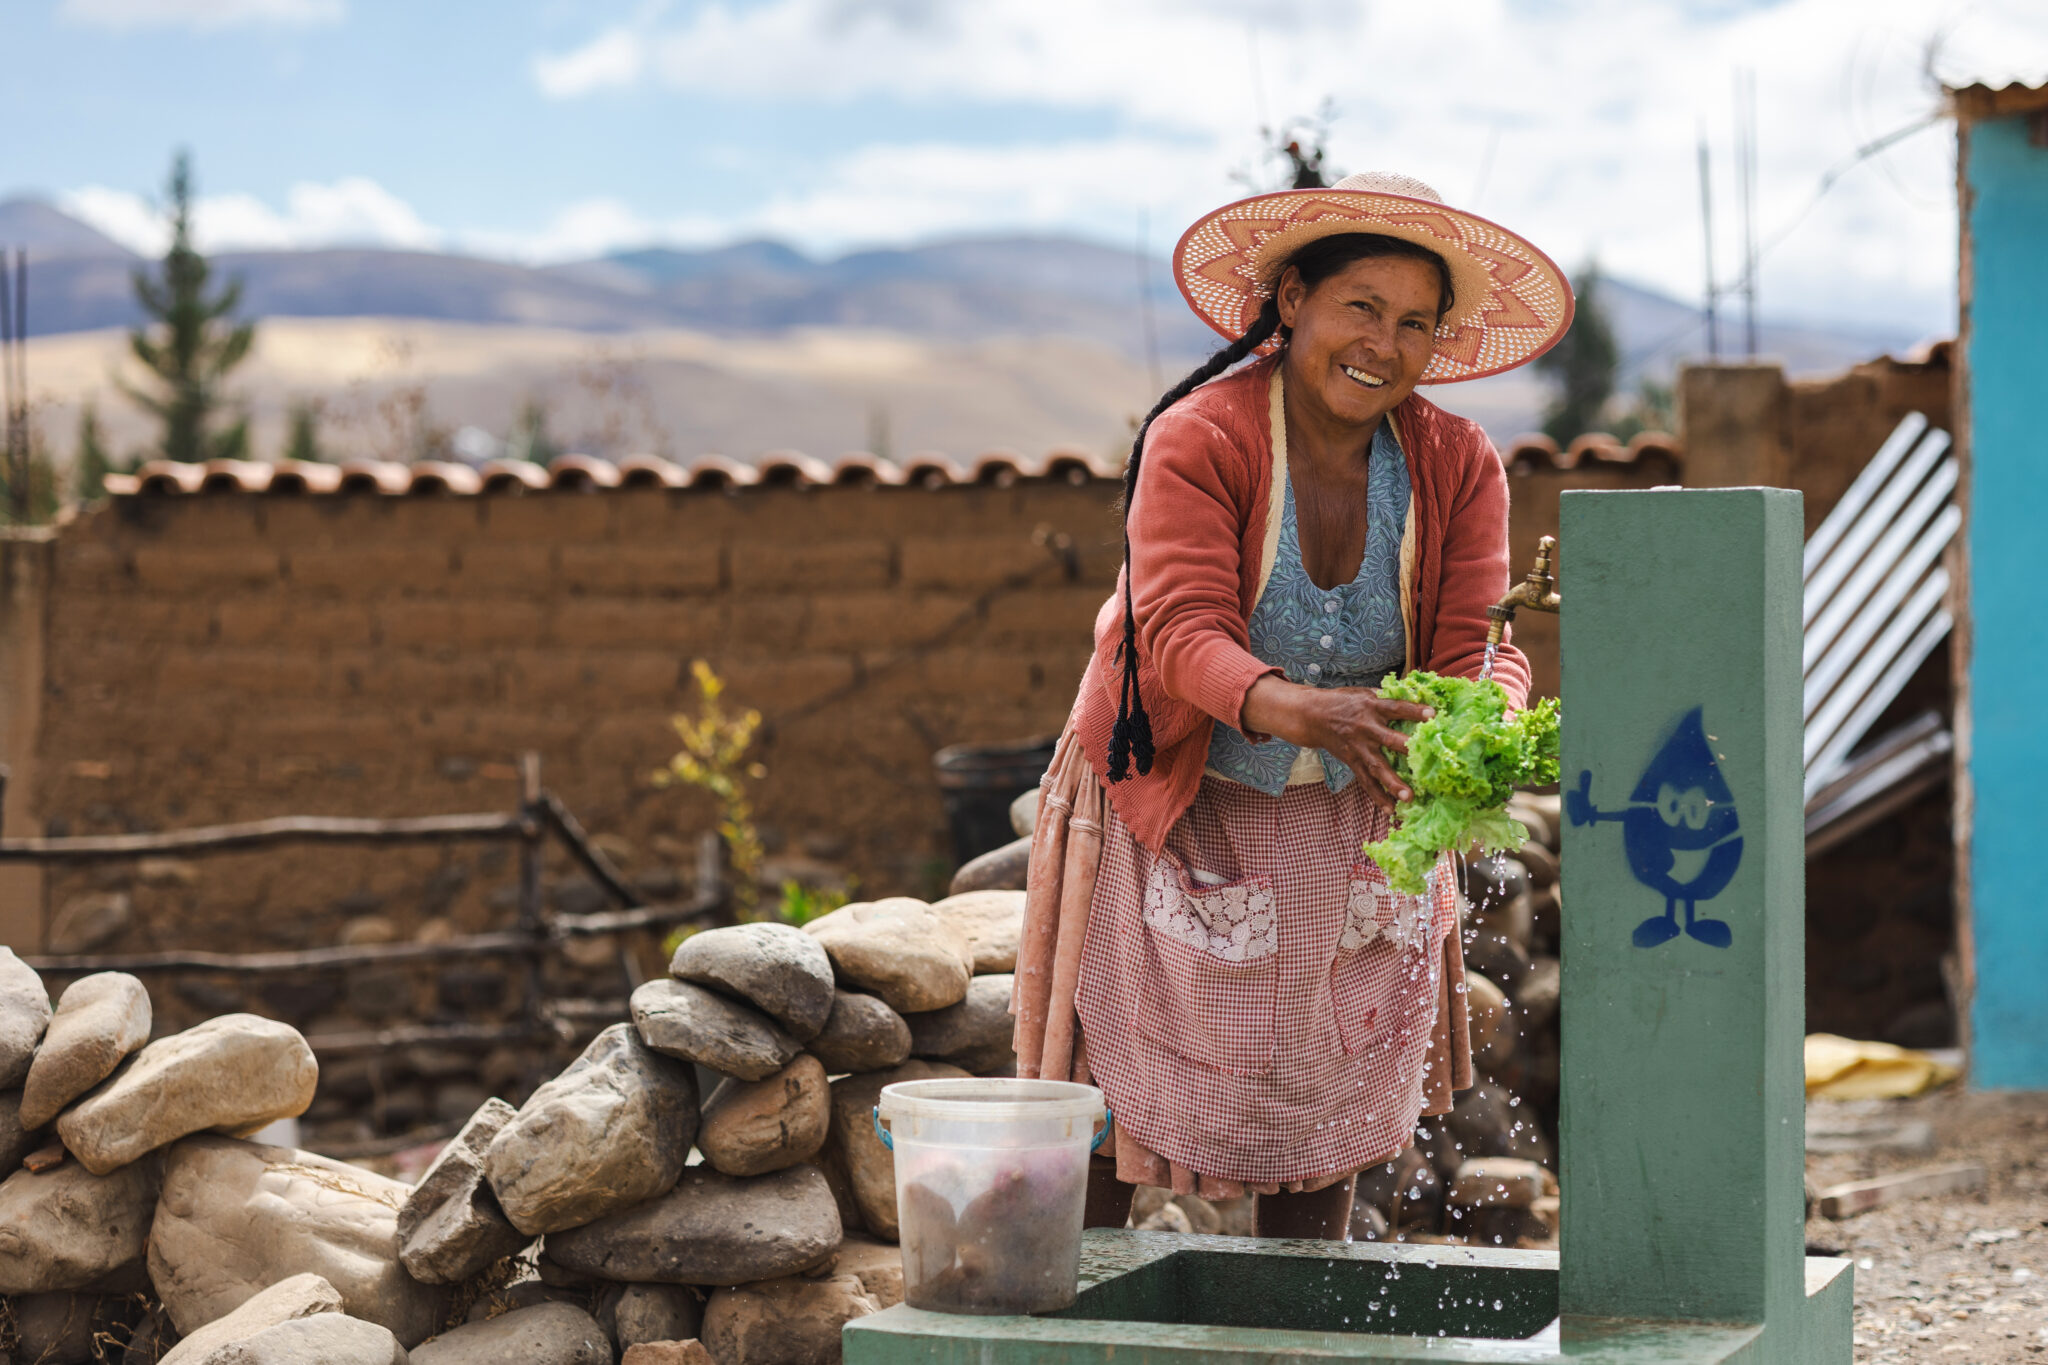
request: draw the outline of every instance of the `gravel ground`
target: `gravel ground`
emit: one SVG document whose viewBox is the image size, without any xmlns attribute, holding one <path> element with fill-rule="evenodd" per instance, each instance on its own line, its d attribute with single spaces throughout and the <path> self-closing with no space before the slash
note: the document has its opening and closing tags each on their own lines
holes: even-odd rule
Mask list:
<svg viewBox="0 0 2048 1365">
<path fill-rule="evenodd" d="M 1837 1104 L 1817 1100 L 1809 1108 L 1809 1127 L 1923 1119 L 1934 1128 L 1932 1151 L 1869 1151 L 1808 1155 L 1808 1178 L 1819 1187 L 1935 1165 L 1970 1161 L 1984 1166 L 1988 1181 L 1983 1191 L 1901 1202 L 1836 1222 L 1815 1216 L 1806 1226 L 1808 1244 L 1855 1258 L 1855 1360 L 1861 1365 L 1900 1362 L 1956 1362 L 1960 1365 L 2048 1364 L 2048 1094 L 1970 1094 L 1951 1088 L 1912 1100 Z"/>
</svg>

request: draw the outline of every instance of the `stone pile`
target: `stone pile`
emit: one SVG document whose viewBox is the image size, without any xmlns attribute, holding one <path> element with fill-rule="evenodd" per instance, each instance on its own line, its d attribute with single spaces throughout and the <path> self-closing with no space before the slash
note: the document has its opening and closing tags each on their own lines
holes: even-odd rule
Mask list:
<svg viewBox="0 0 2048 1365">
<path fill-rule="evenodd" d="M 755 923 L 702 932 L 681 943 L 667 976 L 633 992 L 630 1021 L 612 1025 L 518 1107 L 488 1097 L 412 1185 L 312 1153 L 249 1141 L 266 1124 L 303 1113 L 315 1095 L 319 1068 L 297 1030 L 255 1015 L 229 1014 L 150 1042 L 150 997 L 135 978 L 110 972 L 76 980 L 53 1006 L 35 972 L 0 947 L 0 1364 L 108 1359 L 193 1365 L 276 1362 L 581 1365 L 683 1361 L 752 1365 L 837 1361 L 842 1324 L 902 1299 L 892 1155 L 875 1136 L 870 1111 L 885 1084 L 925 1077 L 1014 1074 L 1007 1003 L 1022 919 L 1022 893 L 998 890 L 927 903 L 902 898 L 847 906 L 804 927 Z"/>
</svg>

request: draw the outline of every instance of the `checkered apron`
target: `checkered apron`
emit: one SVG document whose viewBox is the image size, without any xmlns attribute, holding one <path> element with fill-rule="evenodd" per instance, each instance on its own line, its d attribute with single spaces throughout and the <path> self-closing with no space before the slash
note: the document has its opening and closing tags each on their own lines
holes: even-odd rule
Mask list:
<svg viewBox="0 0 2048 1365">
<path fill-rule="evenodd" d="M 1429 1048 L 1443 987 L 1444 942 L 1459 915 L 1453 877 L 1440 864 L 1424 897 L 1392 893 L 1380 869 L 1360 854 L 1361 843 L 1384 836 L 1390 820 L 1353 782 L 1334 794 L 1321 782 L 1290 786 L 1278 798 L 1211 775 L 1156 856 L 1144 848 L 1108 806 L 1076 993 L 1089 1068 L 1113 1105 L 1121 1150 L 1134 1142 L 1186 1173 L 1254 1186 L 1310 1188 L 1393 1156 L 1408 1145 L 1425 1100 Z"/>
</svg>

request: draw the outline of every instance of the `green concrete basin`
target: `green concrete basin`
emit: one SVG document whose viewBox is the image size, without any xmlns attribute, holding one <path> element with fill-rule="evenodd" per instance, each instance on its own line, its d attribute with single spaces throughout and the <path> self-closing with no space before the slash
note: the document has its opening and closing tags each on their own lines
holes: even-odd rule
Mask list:
<svg viewBox="0 0 2048 1365">
<path fill-rule="evenodd" d="M 1520 1340 L 1535 1336 L 1557 1317 L 1557 1260 L 1543 1253 L 1370 1243 L 1334 1246 L 1322 1241 L 1276 1242 L 1214 1237 L 1176 1237 L 1162 1246 L 1149 1236 L 1140 1244 L 1114 1247 L 1092 1240 L 1090 1269 L 1099 1277 L 1085 1287 L 1072 1308 L 1041 1316 L 1052 1319 Z"/>
<path fill-rule="evenodd" d="M 1557 1317 L 1559 1258 L 1551 1252 L 1429 1246 L 1283 1241 L 1095 1230 L 1084 1235 L 1079 1296 L 1071 1309 L 1030 1317 L 967 1317 L 899 1307 L 847 1324 L 843 1356 L 848 1365 L 1272 1365 L 1303 1361 L 1574 1362 L 1584 1365 L 1747 1365 L 1777 1359 L 1835 1359 L 1827 1350 L 1782 1354 L 1765 1348 L 1762 1326 Z M 1845 1343 L 1850 1279 L 1847 1261 L 1815 1259 L 1806 1262 L 1806 1297 L 1822 1316 L 1839 1321 Z"/>
</svg>

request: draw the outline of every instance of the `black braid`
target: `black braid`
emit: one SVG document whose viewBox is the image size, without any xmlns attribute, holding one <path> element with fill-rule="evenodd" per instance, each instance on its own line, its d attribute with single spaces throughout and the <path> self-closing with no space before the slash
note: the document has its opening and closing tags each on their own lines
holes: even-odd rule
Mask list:
<svg viewBox="0 0 2048 1365">
<path fill-rule="evenodd" d="M 1139 426 L 1125 470 L 1123 503 L 1124 533 L 1124 624 L 1120 656 L 1122 671 L 1117 719 L 1110 736 L 1107 769 L 1111 783 L 1126 780 L 1134 763 L 1140 776 L 1149 774 L 1153 764 L 1154 749 L 1149 718 L 1145 711 L 1138 681 L 1139 667 L 1132 590 L 1131 548 L 1128 523 L 1135 497 L 1146 434 L 1153 420 L 1190 393 L 1244 359 L 1281 328 L 1276 298 L 1267 298 L 1252 326 L 1239 338 L 1219 350 L 1167 391 Z"/>
</svg>

